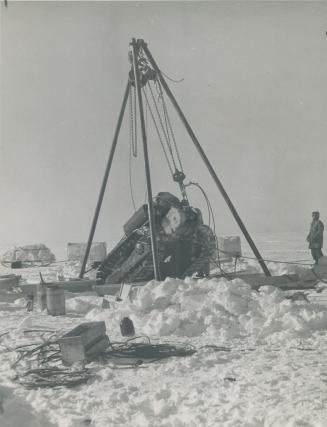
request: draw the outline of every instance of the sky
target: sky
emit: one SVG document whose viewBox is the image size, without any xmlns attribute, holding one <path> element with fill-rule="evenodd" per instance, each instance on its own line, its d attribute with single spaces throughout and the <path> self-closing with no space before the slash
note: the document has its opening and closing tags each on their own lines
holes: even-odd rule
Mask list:
<svg viewBox="0 0 327 427">
<path fill-rule="evenodd" d="M 313 210 L 320 210 L 322 221 L 327 222 L 327 200 L 325 186 L 327 179 L 326 137 L 327 133 L 327 2 L 12 2 L 6 7 L 0 5 L 1 68 L 0 143 L 0 244 L 27 244 L 43 242 L 49 246 L 87 239 L 129 72 L 128 49 L 132 38 L 144 38 L 160 68 L 177 83 L 166 80 L 250 234 L 292 231 L 307 233 Z M 94 240 L 116 243 L 123 235 L 123 225 L 133 213 L 129 174 L 129 119 L 127 109 Z M 214 210 L 218 235 L 241 234 L 218 190 L 174 111 L 169 109 L 188 182 L 199 182 L 207 193 Z M 178 189 L 172 181 L 158 142 L 149 129 L 149 151 L 153 193 L 168 191 L 178 194 Z M 132 160 L 131 175 L 133 195 L 138 205 L 144 204 L 145 184 L 141 142 L 139 137 L 138 158 Z M 206 205 L 199 191 L 193 188 L 189 193 L 192 204 L 202 209 L 207 219 Z"/>
</svg>

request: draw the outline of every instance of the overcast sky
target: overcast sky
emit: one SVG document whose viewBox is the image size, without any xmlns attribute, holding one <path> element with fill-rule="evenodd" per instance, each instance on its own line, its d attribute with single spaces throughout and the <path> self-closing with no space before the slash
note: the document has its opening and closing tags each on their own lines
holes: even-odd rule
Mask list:
<svg viewBox="0 0 327 427">
<path fill-rule="evenodd" d="M 144 38 L 161 69 L 174 79 L 185 78 L 181 83 L 168 82 L 207 155 L 250 232 L 301 231 L 306 234 L 312 210 L 321 210 L 321 219 L 327 223 L 327 160 L 326 151 L 327 119 L 327 2 L 29 2 L 11 2 L 7 7 L 1 5 L 1 95 L 0 198 L 1 206 L 0 239 L 2 244 L 19 244 L 43 242 L 50 246 L 69 241 L 83 241 L 87 238 L 129 71 L 128 46 L 132 37 Z M 115 243 L 122 235 L 122 225 L 133 212 L 130 194 L 128 165 L 129 141 L 128 113 L 123 126 L 95 238 Z M 218 234 L 240 234 L 223 200 L 177 118 L 171 113 L 188 180 L 199 182 L 206 190 L 214 209 Z M 171 182 L 158 142 L 151 139 L 149 145 L 154 193 L 168 190 L 178 194 L 178 188 Z M 144 203 L 145 181 L 140 146 L 138 159 L 132 165 L 133 193 L 138 204 Z M 205 205 L 200 194 L 192 190 L 190 200 L 205 211 Z"/>
</svg>

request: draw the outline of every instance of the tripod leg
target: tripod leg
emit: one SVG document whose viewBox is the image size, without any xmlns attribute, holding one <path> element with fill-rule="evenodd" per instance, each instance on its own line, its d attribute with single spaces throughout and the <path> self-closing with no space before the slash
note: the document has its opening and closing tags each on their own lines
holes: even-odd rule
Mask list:
<svg viewBox="0 0 327 427">
<path fill-rule="evenodd" d="M 160 280 L 160 267 L 158 257 L 158 251 L 156 238 L 155 231 L 155 226 L 153 204 L 150 170 L 147 146 L 147 138 L 146 134 L 145 125 L 144 115 L 140 82 L 140 78 L 138 65 L 137 50 L 137 46 L 136 41 L 137 40 L 133 39 L 132 44 L 133 61 L 134 73 L 134 77 L 137 94 L 138 101 L 142 135 L 144 157 L 146 178 L 147 187 L 148 209 L 150 230 L 151 236 L 151 245 L 153 261 L 154 271 L 155 280 Z"/>
<path fill-rule="evenodd" d="M 271 276 L 271 274 L 259 252 L 255 244 L 247 230 L 233 204 L 220 181 L 195 135 L 192 129 L 186 119 L 174 96 L 171 91 L 154 59 L 153 58 L 145 42 L 142 39 L 142 47 L 152 66 L 157 73 L 163 87 L 179 115 L 187 131 L 213 179 L 229 208 L 234 218 L 238 224 L 242 232 L 258 261 L 267 278 Z"/>
<path fill-rule="evenodd" d="M 130 84 L 128 80 L 127 86 L 125 91 L 122 105 L 117 124 L 111 148 L 105 171 L 102 183 L 100 190 L 96 207 L 89 235 L 84 257 L 82 264 L 80 273 L 79 277 L 83 278 L 92 243 L 101 207 L 107 183 L 112 164 L 120 130 L 129 94 L 129 88 Z"/>
</svg>

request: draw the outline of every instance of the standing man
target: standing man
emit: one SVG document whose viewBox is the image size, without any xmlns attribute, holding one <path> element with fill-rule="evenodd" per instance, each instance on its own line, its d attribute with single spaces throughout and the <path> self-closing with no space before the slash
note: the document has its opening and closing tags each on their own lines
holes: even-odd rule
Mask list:
<svg viewBox="0 0 327 427">
<path fill-rule="evenodd" d="M 319 219 L 319 212 L 315 211 L 316 212 L 312 212 L 312 217 L 313 219 L 311 224 L 309 233 L 307 237 L 307 242 L 309 243 L 309 247 L 311 250 L 312 257 L 317 265 L 319 258 L 323 256 L 322 250 L 323 244 L 323 237 L 324 225 Z"/>
</svg>

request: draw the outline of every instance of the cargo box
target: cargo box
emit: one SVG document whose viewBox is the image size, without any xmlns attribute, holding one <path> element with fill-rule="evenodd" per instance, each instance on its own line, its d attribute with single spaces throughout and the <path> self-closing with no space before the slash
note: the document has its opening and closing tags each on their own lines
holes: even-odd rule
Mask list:
<svg viewBox="0 0 327 427">
<path fill-rule="evenodd" d="M 105 351 L 105 350 L 110 344 L 108 336 L 106 334 L 106 328 L 104 320 L 97 322 L 92 322 L 84 323 L 76 327 L 67 333 L 61 338 L 60 337 L 59 342 L 63 363 L 69 365 L 80 361 L 88 362 L 98 355 Z"/>
</svg>

